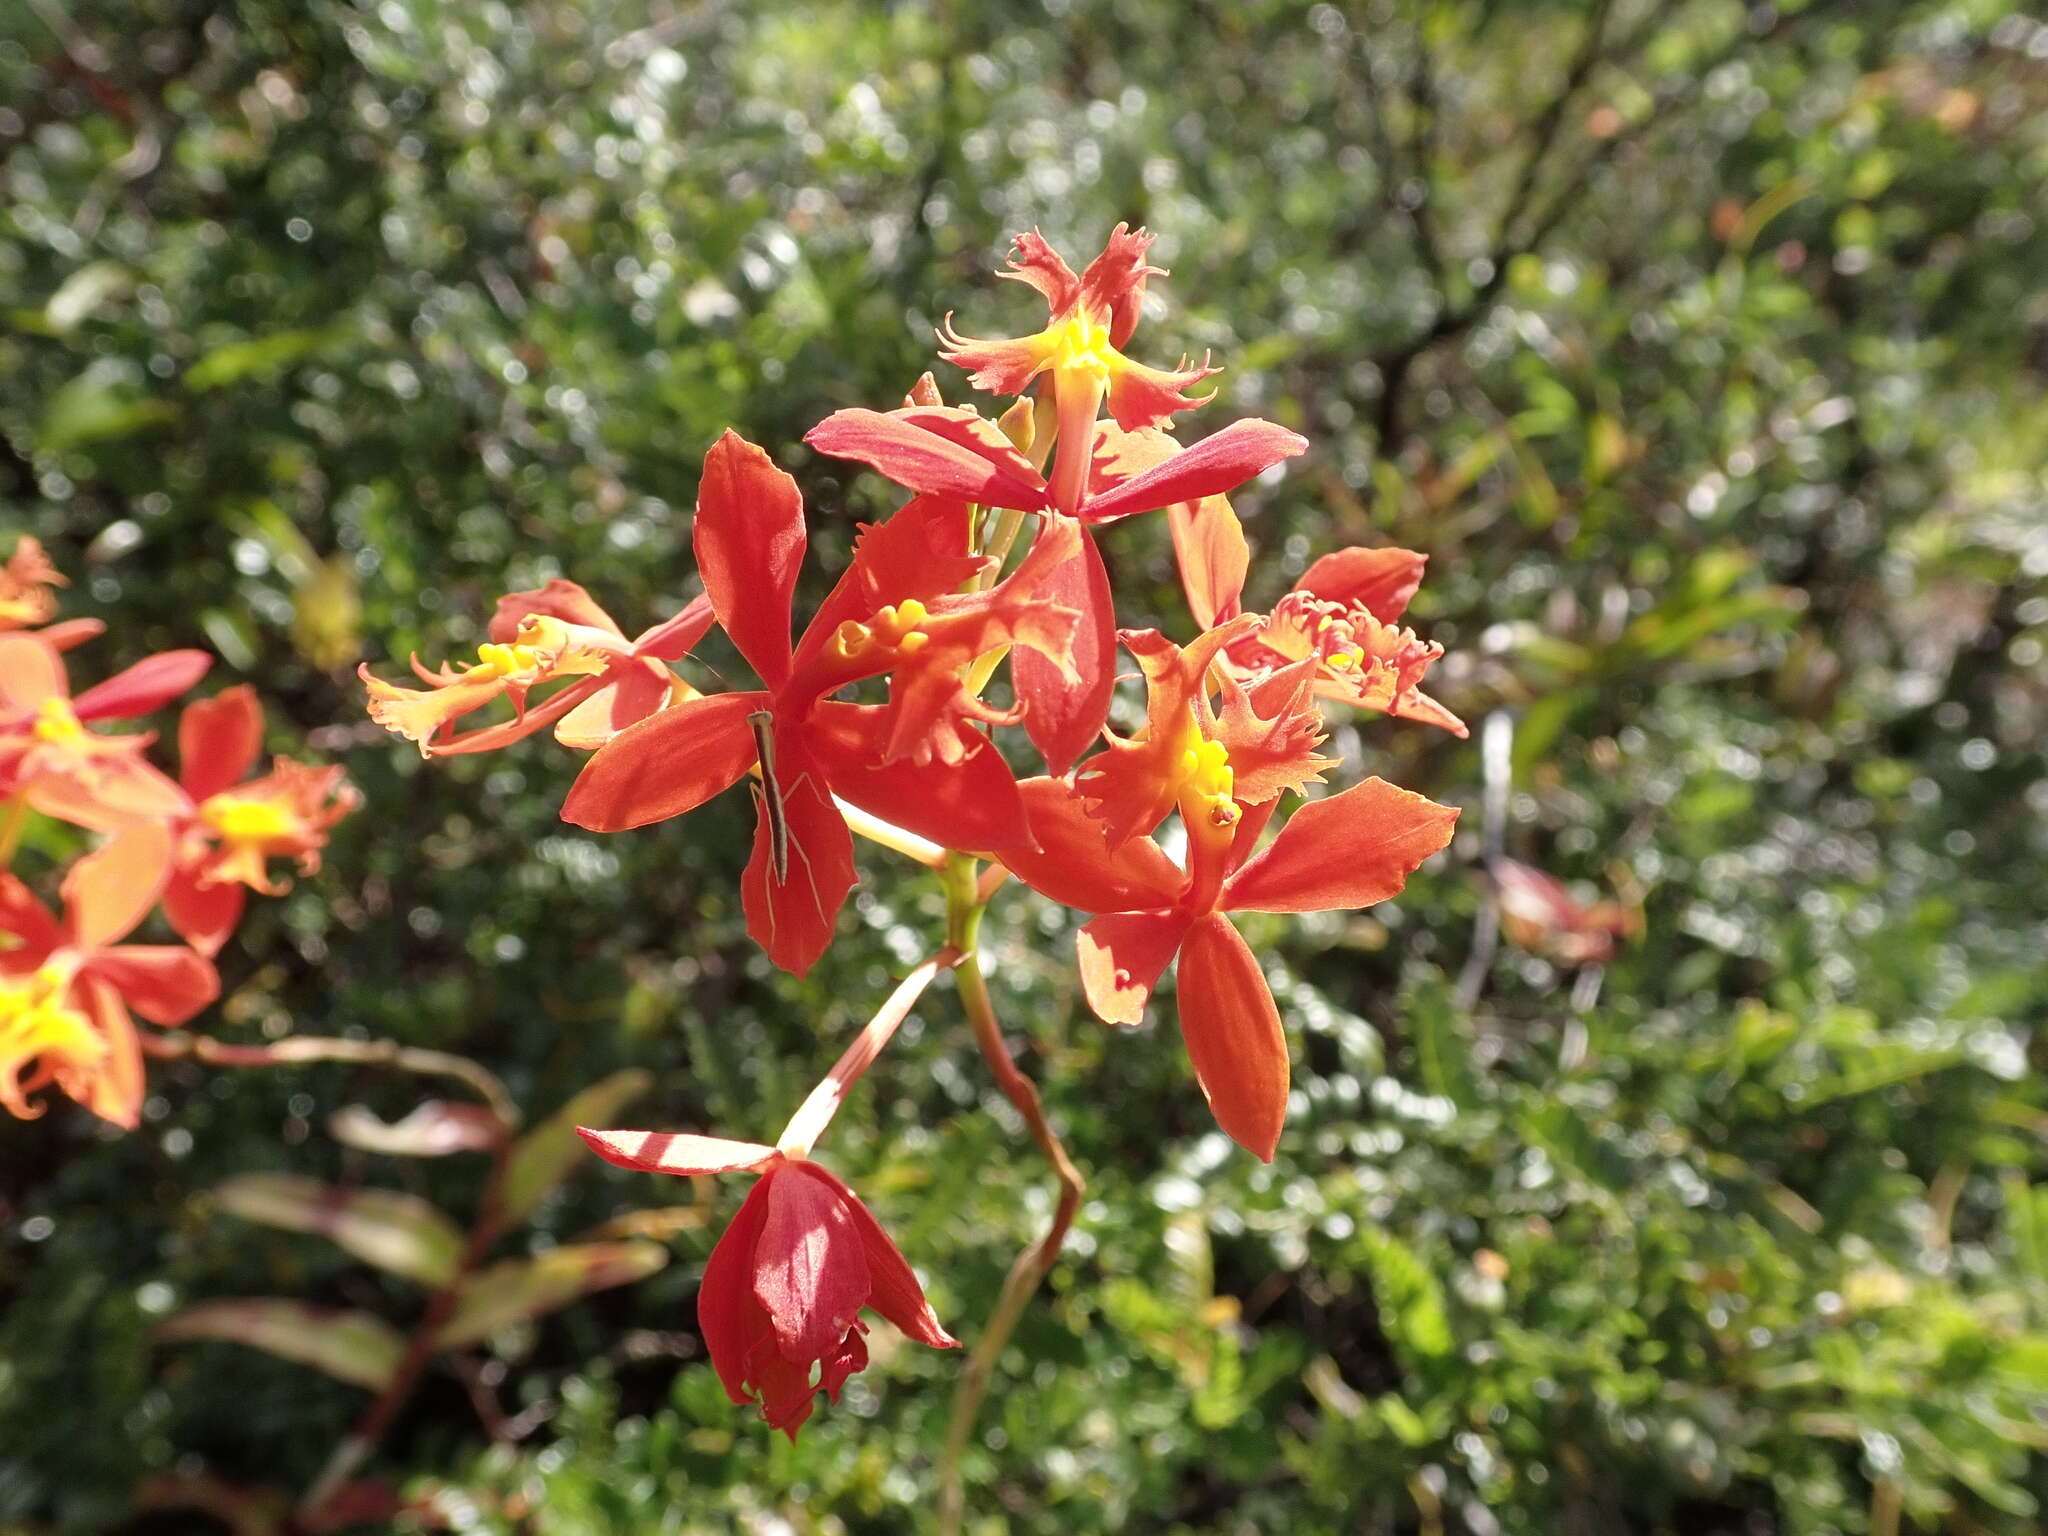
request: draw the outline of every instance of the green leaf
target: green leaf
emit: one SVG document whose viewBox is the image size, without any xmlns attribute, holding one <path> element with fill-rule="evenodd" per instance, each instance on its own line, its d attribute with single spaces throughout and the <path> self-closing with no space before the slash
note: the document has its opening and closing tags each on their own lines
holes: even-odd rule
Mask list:
<svg viewBox="0 0 2048 1536">
<path fill-rule="evenodd" d="M 238 1343 L 316 1369 L 335 1378 L 372 1391 L 381 1391 L 395 1375 L 405 1350 L 405 1339 L 384 1320 L 365 1312 L 320 1307 L 284 1298 L 221 1299 L 186 1308 L 158 1325 L 156 1336 L 161 1342 L 214 1341 Z"/>
<path fill-rule="evenodd" d="M 1426 1361 L 1449 1356 L 1455 1345 L 1438 1278 L 1414 1252 L 1389 1234 L 1368 1230 L 1361 1235 L 1361 1243 L 1384 1327 L 1392 1340 L 1410 1354 Z"/>
<path fill-rule="evenodd" d="M 287 1230 L 323 1236 L 365 1263 L 433 1287 L 443 1284 L 454 1274 L 463 1243 L 460 1229 L 433 1205 L 412 1195 L 381 1189 L 346 1189 L 301 1176 L 278 1174 L 249 1174 L 227 1181 L 212 1192 L 221 1208 L 244 1219 Z"/>
<path fill-rule="evenodd" d="M 461 1287 L 454 1312 L 436 1339 L 441 1349 L 454 1349 L 474 1344 L 507 1327 L 564 1307 L 585 1294 L 637 1281 L 661 1269 L 667 1263 L 667 1250 L 648 1241 L 564 1245 L 532 1258 L 505 1261 L 471 1275 Z"/>
<path fill-rule="evenodd" d="M 35 444 L 43 452 L 58 452 L 87 443 L 126 437 L 176 417 L 177 410 L 167 402 L 144 396 L 139 385 L 117 370 L 94 364 L 56 390 L 45 408 Z"/>
<path fill-rule="evenodd" d="M 324 328 L 288 330 L 228 343 L 211 350 L 188 369 L 183 378 L 185 388 L 197 392 L 212 390 L 248 377 L 268 377 L 323 350 L 349 335 L 346 327 L 336 326 Z"/>
<path fill-rule="evenodd" d="M 1480 1088 L 1471 1070 L 1470 1053 L 1449 993 L 1441 987 L 1415 990 L 1410 999 L 1407 1015 L 1421 1081 L 1433 1095 L 1449 1100 L 1461 1109 L 1470 1109 L 1480 1101 Z"/>
<path fill-rule="evenodd" d="M 628 1069 L 612 1075 L 579 1092 L 549 1118 L 523 1136 L 511 1151 L 501 1191 L 501 1217 L 508 1227 L 529 1218 L 555 1187 L 588 1156 L 574 1129 L 579 1125 L 609 1125 L 620 1110 L 647 1091 L 652 1077 L 641 1069 Z"/>
</svg>

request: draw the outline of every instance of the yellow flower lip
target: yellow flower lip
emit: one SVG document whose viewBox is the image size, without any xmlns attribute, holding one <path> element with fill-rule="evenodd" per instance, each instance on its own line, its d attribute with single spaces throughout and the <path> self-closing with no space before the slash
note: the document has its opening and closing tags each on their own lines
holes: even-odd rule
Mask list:
<svg viewBox="0 0 2048 1536">
<path fill-rule="evenodd" d="M 45 698 L 38 707 L 33 733 L 42 742 L 60 744 L 78 740 L 87 733 L 66 699 L 58 697 Z"/>
<path fill-rule="evenodd" d="M 1106 384 L 1110 376 L 1124 360 L 1111 343 L 1107 326 L 1085 314 L 1077 313 L 1046 332 L 1048 366 L 1062 375 L 1092 375 Z"/>
<path fill-rule="evenodd" d="M 68 977 L 61 967 L 47 966 L 17 981 L 0 981 L 0 1079 L 35 1057 L 49 1052 L 75 1062 L 96 1062 L 104 1052 L 106 1044 L 83 1013 L 63 1005 L 62 1000 Z"/>
<path fill-rule="evenodd" d="M 904 655 L 913 654 L 929 641 L 929 636 L 922 627 L 930 616 L 926 606 L 918 599 L 906 599 L 902 603 L 883 607 L 865 623 L 852 620 L 843 621 L 834 632 L 831 651 L 839 661 L 860 662 L 877 650 Z"/>
<path fill-rule="evenodd" d="M 301 830 L 301 821 L 295 812 L 275 798 L 253 799 L 227 793 L 212 797 L 199 808 L 201 822 L 228 842 L 259 843 L 294 836 Z"/>
</svg>

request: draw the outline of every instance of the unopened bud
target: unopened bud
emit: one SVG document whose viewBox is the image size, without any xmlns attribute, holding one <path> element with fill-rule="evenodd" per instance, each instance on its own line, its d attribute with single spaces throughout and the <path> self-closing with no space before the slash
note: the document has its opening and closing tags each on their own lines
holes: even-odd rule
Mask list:
<svg viewBox="0 0 2048 1536">
<path fill-rule="evenodd" d="M 1020 452 L 1029 454 L 1035 440 L 1035 401 L 1028 397 L 1019 397 L 998 419 L 997 425 L 1006 437 Z"/>
</svg>

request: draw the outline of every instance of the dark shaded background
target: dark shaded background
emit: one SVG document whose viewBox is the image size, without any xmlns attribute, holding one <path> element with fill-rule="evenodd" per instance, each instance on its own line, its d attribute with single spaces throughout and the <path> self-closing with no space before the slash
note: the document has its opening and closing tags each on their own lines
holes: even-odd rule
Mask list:
<svg viewBox="0 0 2048 1536">
<path fill-rule="evenodd" d="M 1470 811 L 1458 844 L 1386 908 L 1248 926 L 1293 1025 L 1299 1098 L 1271 1169 L 1215 1134 L 1168 1024 L 1115 1038 L 1076 1006 L 1067 918 L 1013 893 L 990 920 L 998 1003 L 1093 1183 L 1079 1231 L 1009 1354 L 968 1473 L 981 1531 L 2025 1533 L 2048 1486 L 2048 1112 L 2041 1089 L 2048 413 L 2048 28 L 2010 4 L 1449 3 L 924 5 L 33 0 L 0 9 L 0 528 L 42 537 L 113 632 L 79 666 L 94 677 L 161 645 L 207 644 L 272 703 L 274 745 L 342 759 L 368 799 L 316 879 L 257 911 L 225 957 L 221 1037 L 356 1030 L 474 1053 L 537 1115 L 622 1067 L 654 1074 L 637 1121 L 766 1135 L 932 934 L 937 891 L 876 854 L 836 950 L 803 985 L 772 972 L 741 932 L 735 889 L 750 820 L 736 801 L 642 834 L 598 840 L 554 819 L 575 762 L 548 743 L 431 766 L 363 722 L 353 665 L 465 654 L 499 591 L 573 573 L 634 630 L 685 600 L 695 466 L 729 423 L 800 475 L 813 509 L 812 597 L 885 492 L 798 445 L 824 411 L 893 401 L 930 361 L 936 319 L 999 335 L 1030 318 L 1031 296 L 987 277 L 1011 231 L 1035 225 L 1078 260 L 1118 217 L 1150 224 L 1170 269 L 1134 351 L 1228 363 L 1209 421 L 1267 414 L 1315 441 L 1283 481 L 1242 497 L 1261 604 L 1336 544 L 1398 542 L 1432 555 L 1415 622 L 1449 649 L 1440 691 L 1466 718 L 1515 721 L 1509 853 L 1643 905 L 1646 936 L 1591 982 L 1507 948 L 1467 1009 L 1453 990 L 1476 928 L 1481 753 L 1419 726 L 1339 724 L 1346 757 Z M 272 1291 L 411 1317 L 418 1294 L 307 1238 L 237 1222 L 203 1197 L 231 1173 L 285 1170 L 474 1200 L 472 1162 L 399 1163 L 337 1148 L 324 1117 L 352 1099 L 400 1114 L 415 1090 L 379 1071 L 223 1072 L 160 1070 L 144 1131 L 114 1139 L 71 1112 L 0 1128 L 0 1517 L 24 1530 L 185 1529 L 187 1517 L 126 1514 L 145 1475 L 301 1486 L 361 1406 L 360 1391 L 233 1345 L 152 1345 L 154 1323 L 193 1300 Z M 900 1532 L 922 1520 L 957 1358 L 891 1349 L 792 1450 L 726 1404 L 694 1335 L 693 1289 L 718 1226 L 699 1221 L 661 1274 L 500 1337 L 480 1359 L 518 1434 L 493 1447 L 457 1381 L 437 1371 L 376 1464 L 476 1530 Z M 941 986 L 841 1120 L 830 1151 L 932 1280 L 939 1313 L 970 1335 L 1050 1193 Z M 590 1165 L 505 1253 L 689 1193 Z M 1142 519 L 1107 541 L 1125 614 L 1186 634 L 1162 528 Z M 65 851 L 45 832 L 20 861 L 31 874 Z"/>
</svg>

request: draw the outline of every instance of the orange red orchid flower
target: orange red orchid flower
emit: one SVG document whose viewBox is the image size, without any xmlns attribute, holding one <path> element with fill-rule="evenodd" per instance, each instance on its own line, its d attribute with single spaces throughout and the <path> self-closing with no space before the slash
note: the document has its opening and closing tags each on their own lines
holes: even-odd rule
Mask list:
<svg viewBox="0 0 2048 1536">
<path fill-rule="evenodd" d="M 179 724 L 180 785 L 194 806 L 192 814 L 178 822 L 174 866 L 162 896 L 166 916 L 179 935 L 206 957 L 216 956 L 241 919 L 248 890 L 275 896 L 290 886 L 268 872 L 271 858 L 293 858 L 301 875 L 317 871 L 329 828 L 360 805 L 360 795 L 346 783 L 341 766 L 315 767 L 277 756 L 269 773 L 244 781 L 260 755 L 263 733 L 262 708 L 252 688 L 242 684 L 185 707 Z"/>
<path fill-rule="evenodd" d="M 852 566 L 794 646 L 789 635 L 789 607 L 806 540 L 798 488 L 760 449 L 727 432 L 706 457 L 693 540 L 711 608 L 765 687 L 700 697 L 660 712 L 621 733 L 592 756 L 563 806 L 564 819 L 600 832 L 640 826 L 686 813 L 755 772 L 762 811 L 741 892 L 750 930 L 778 965 L 801 976 L 827 945 L 853 875 L 852 842 L 834 794 L 922 836 L 1006 839 L 1022 835 L 1021 807 L 1010 771 L 990 741 L 962 724 L 1002 716 L 963 697 L 964 669 L 987 650 L 1016 644 L 1057 654 L 1071 636 L 1072 615 L 1032 598 L 1025 569 L 986 592 L 955 593 L 983 564 L 967 552 L 965 509 L 938 498 L 921 499 L 861 539 Z M 890 672 L 891 703 L 869 707 L 828 702 L 827 696 L 854 681 Z"/>
<path fill-rule="evenodd" d="M 558 741 L 573 748 L 593 750 L 630 725 L 696 692 L 665 665 L 686 655 L 711 627 L 710 605 L 700 596 L 671 618 L 629 640 L 614 620 L 577 583 L 556 577 L 541 588 L 501 597 L 476 662 L 429 672 L 413 657 L 412 666 L 425 689 L 408 688 L 377 679 L 363 663 L 358 674 L 369 693 L 371 717 L 395 734 L 417 743 L 424 757 L 479 752 L 501 748 L 553 724 Z M 460 734 L 453 730 L 455 720 L 509 697 L 518 713 L 511 722 Z M 567 683 L 538 706 L 527 708 L 529 690 L 555 681 Z"/>
<path fill-rule="evenodd" d="M 177 785 L 148 763 L 144 754 L 154 735 L 105 735 L 87 728 L 100 722 L 129 719 L 152 713 L 188 690 L 209 670 L 213 658 L 195 649 L 154 654 L 73 698 L 61 655 L 36 632 L 0 633 L 0 801 L 16 795 L 42 813 L 95 830 L 108 830 L 130 819 L 176 816 L 190 810 L 190 802 Z"/>
<path fill-rule="evenodd" d="M 1286 1114 L 1290 1060 L 1279 1008 L 1233 914 L 1348 909 L 1388 899 L 1451 838 L 1458 812 L 1374 777 L 1282 810 L 1332 773 L 1322 702 L 1344 702 L 1464 734 L 1460 721 L 1419 686 L 1442 651 L 1400 623 L 1424 569 L 1411 551 L 1347 549 L 1321 559 L 1265 613 L 1244 610 L 1252 549 L 1229 496 L 1308 447 L 1283 425 L 1249 418 L 1184 444 L 1170 430 L 1213 367 L 1150 368 L 1126 356 L 1150 278 L 1149 235 L 1119 224 L 1100 255 L 1077 274 L 1035 233 L 1018 236 L 1006 272 L 1046 299 L 1046 326 L 1027 335 L 983 340 L 943 324 L 942 353 L 981 391 L 1016 397 L 998 416 L 946 403 L 927 374 L 894 410 L 839 409 L 805 436 L 818 453 L 873 468 L 909 494 L 892 516 L 858 533 L 850 563 L 800 634 L 790 616 L 808 538 L 799 488 L 763 451 L 728 431 L 707 452 L 692 536 L 704 593 L 651 645 L 624 635 L 570 582 L 506 598 L 474 666 L 419 673 L 423 689 L 370 682 L 372 715 L 432 753 L 486 749 L 554 722 L 563 741 L 591 752 L 561 810 L 569 823 L 609 833 L 678 817 L 748 780 L 757 822 L 740 890 L 749 930 L 776 965 L 803 975 L 828 946 L 854 875 L 855 830 L 942 872 L 949 914 L 946 946 L 911 974 L 812 1094 L 777 1145 L 645 1132 L 583 1131 L 594 1151 L 623 1167 L 674 1173 L 755 1172 L 761 1177 L 712 1255 L 699 1316 L 726 1391 L 790 1435 L 867 1360 L 860 1311 L 871 1307 L 926 1344 L 950 1346 L 903 1258 L 850 1191 L 808 1156 L 820 1128 L 938 969 L 958 966 L 983 1047 L 996 1029 L 972 954 L 976 918 L 1005 873 L 1089 917 L 1076 939 L 1083 995 L 1104 1021 L 1136 1024 L 1167 967 L 1177 966 L 1179 1023 L 1196 1078 L 1224 1132 L 1264 1160 L 1273 1157 Z M 1099 530 L 1155 509 L 1164 513 L 1197 637 L 1181 646 L 1155 630 L 1120 627 Z M 715 622 L 754 671 L 758 685 L 701 694 L 668 669 Z M 1118 645 L 1134 657 L 1147 691 L 1142 725 L 1110 730 Z M 1020 781 L 999 743 L 1018 726 L 1050 771 Z M 457 734 L 454 721 L 502 697 L 517 711 L 513 722 Z M 1154 836 L 1177 814 L 1186 854 L 1172 857 Z"/>
<path fill-rule="evenodd" d="M 0 951 L 0 1104 L 22 1118 L 36 1113 L 29 1096 L 50 1083 L 99 1116 L 126 1128 L 136 1124 L 143 1091 L 141 1056 L 131 1012 L 166 1027 L 182 1023 L 213 1000 L 220 986 L 210 961 L 185 946 L 120 944 L 155 905 L 171 866 L 171 834 L 159 823 L 137 821 L 72 866 L 62 883 L 63 919 L 53 916 L 17 876 L 0 873 L 0 930 L 12 943 Z"/>
</svg>

